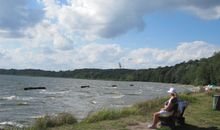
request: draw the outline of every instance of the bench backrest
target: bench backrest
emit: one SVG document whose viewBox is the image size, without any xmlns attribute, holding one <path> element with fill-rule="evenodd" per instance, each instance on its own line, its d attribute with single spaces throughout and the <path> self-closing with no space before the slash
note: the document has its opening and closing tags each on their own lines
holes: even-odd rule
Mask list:
<svg viewBox="0 0 220 130">
<path fill-rule="evenodd" d="M 188 102 L 186 101 L 178 101 L 178 116 L 181 116 L 182 117 L 184 113 L 186 108 L 187 108 L 188 104 Z"/>
</svg>

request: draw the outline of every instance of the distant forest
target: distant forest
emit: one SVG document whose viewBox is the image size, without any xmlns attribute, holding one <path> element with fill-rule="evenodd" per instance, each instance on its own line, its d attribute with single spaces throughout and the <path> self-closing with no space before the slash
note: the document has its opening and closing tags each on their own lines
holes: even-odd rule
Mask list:
<svg viewBox="0 0 220 130">
<path fill-rule="evenodd" d="M 138 69 L 140 70 L 123 69 L 78 69 L 71 71 L 58 71 L 60 72 L 52 71 L 47 71 L 31 69 L 20 70 L 12 69 L 7 70 L 5 69 L 0 69 L 0 74 L 17 75 L 39 76 L 58 77 L 78 78 L 83 79 L 97 79 L 106 80 L 129 81 L 140 81 L 151 82 L 174 83 L 186 84 L 197 85 L 208 85 L 206 84 L 220 85 L 220 52 L 214 54 L 211 58 L 205 58 L 198 60 L 192 60 L 185 62 L 180 63 L 173 66 L 160 67 L 153 69 Z"/>
</svg>

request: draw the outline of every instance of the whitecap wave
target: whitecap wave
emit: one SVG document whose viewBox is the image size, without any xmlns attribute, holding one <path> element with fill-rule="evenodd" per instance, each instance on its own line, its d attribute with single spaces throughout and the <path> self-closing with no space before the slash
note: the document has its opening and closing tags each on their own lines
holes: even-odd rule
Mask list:
<svg viewBox="0 0 220 130">
<path fill-rule="evenodd" d="M 96 104 L 97 102 L 93 100 L 94 101 L 91 101 L 92 104 Z"/>
<path fill-rule="evenodd" d="M 17 96 L 17 100 L 28 101 L 35 99 L 32 97 L 21 97 Z"/>
<path fill-rule="evenodd" d="M 51 90 L 51 92 L 47 91 L 40 91 L 40 93 L 45 94 L 52 95 L 61 94 L 65 94 L 70 92 L 68 91 L 56 91 L 52 92 Z"/>
<path fill-rule="evenodd" d="M 38 115 L 36 116 L 31 116 L 28 118 L 35 119 L 36 119 L 44 117 L 46 115 Z"/>
<path fill-rule="evenodd" d="M 16 122 L 10 121 L 6 121 L 4 122 L 0 122 L 0 126 L 6 127 L 7 126 L 16 127 L 23 128 L 25 126 L 21 124 Z"/>
<path fill-rule="evenodd" d="M 3 100 L 16 100 L 16 96 L 12 95 L 12 96 L 5 97 L 1 97 L 0 99 Z"/>
<path fill-rule="evenodd" d="M 1 97 L 0 100 L 16 100 L 27 101 L 35 99 L 32 97 L 22 97 L 11 95 L 13 96 Z"/>
</svg>

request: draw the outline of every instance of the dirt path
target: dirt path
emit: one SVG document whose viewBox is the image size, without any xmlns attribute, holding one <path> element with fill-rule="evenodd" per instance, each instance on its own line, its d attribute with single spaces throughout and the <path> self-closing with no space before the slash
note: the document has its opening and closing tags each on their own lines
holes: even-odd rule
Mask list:
<svg viewBox="0 0 220 130">
<path fill-rule="evenodd" d="M 149 123 L 144 122 L 146 123 L 140 122 L 136 123 L 138 124 L 128 126 L 127 129 L 132 130 L 157 130 L 155 129 L 149 129 L 147 126 Z"/>
</svg>

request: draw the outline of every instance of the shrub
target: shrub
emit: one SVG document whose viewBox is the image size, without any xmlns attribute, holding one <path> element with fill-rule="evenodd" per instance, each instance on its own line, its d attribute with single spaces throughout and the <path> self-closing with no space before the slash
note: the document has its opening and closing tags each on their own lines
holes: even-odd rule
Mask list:
<svg viewBox="0 0 220 130">
<path fill-rule="evenodd" d="M 43 117 L 38 118 L 35 123 L 34 126 L 35 129 L 44 130 L 50 127 L 60 126 L 63 125 L 68 124 L 72 124 L 77 123 L 77 122 L 76 118 L 72 115 L 68 113 L 58 113 L 60 114 L 51 116 L 47 115 Z"/>
</svg>

